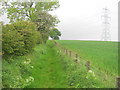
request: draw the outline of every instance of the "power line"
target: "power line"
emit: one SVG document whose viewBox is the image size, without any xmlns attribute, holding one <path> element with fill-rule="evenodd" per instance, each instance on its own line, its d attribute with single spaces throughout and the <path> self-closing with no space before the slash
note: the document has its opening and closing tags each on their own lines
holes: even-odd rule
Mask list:
<svg viewBox="0 0 120 90">
<path fill-rule="evenodd" d="M 110 11 L 106 8 L 103 8 L 103 15 L 101 16 L 102 20 L 103 28 L 102 38 L 100 38 L 104 41 L 110 41 L 111 40 L 110 29 L 110 23 L 111 17 L 109 16 L 110 12 L 109 14 Z"/>
</svg>

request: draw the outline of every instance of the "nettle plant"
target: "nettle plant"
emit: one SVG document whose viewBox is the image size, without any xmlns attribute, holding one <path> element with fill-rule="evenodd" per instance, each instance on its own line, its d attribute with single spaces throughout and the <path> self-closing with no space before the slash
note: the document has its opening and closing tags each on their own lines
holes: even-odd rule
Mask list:
<svg viewBox="0 0 120 90">
<path fill-rule="evenodd" d="M 39 38 L 37 37 L 40 37 L 40 33 L 37 30 L 36 24 L 32 23 L 33 22 L 23 21 L 17 21 L 17 22 L 10 24 L 4 25 L 3 28 L 3 35 L 2 39 L 3 37 L 2 46 L 3 46 L 2 48 L 4 55 L 2 56 L 7 55 L 23 55 L 29 52 L 34 47 L 37 42 Z"/>
</svg>

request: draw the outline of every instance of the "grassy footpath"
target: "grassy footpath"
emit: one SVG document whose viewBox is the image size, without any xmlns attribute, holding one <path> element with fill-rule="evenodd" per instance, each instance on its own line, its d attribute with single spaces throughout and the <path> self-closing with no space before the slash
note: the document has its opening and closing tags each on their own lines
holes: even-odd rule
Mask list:
<svg viewBox="0 0 120 90">
<path fill-rule="evenodd" d="M 64 67 L 64 65 L 59 55 L 60 54 L 57 54 L 56 48 L 55 48 L 53 43 L 50 41 L 48 41 L 47 45 L 37 45 L 34 49 L 34 51 L 24 56 L 15 57 L 13 58 L 9 58 L 5 60 L 3 60 L 3 86 L 9 88 L 9 87 L 16 88 L 24 88 L 22 87 L 31 88 L 56 88 L 67 87 L 66 81 L 67 81 L 66 75 Z"/>
<path fill-rule="evenodd" d="M 65 70 L 63 69 L 63 65 L 61 59 L 57 54 L 55 48 L 53 48 L 53 46 L 49 44 L 49 45 L 42 47 L 43 51 L 42 52 L 43 54 L 40 53 L 41 51 L 41 46 L 37 46 L 35 49 L 34 55 L 32 56 L 33 55 L 28 56 L 31 57 L 33 64 L 33 66 L 35 66 L 33 70 L 30 72 L 32 72 L 32 76 L 36 79 L 35 80 L 30 86 L 30 87 L 41 88 L 49 88 L 66 87 L 65 82 L 66 84 L 66 79 Z"/>
</svg>

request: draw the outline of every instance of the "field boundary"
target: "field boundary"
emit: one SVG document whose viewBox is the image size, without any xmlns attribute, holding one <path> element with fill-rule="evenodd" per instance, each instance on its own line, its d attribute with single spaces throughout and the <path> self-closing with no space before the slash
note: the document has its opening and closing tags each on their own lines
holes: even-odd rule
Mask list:
<svg viewBox="0 0 120 90">
<path fill-rule="evenodd" d="M 62 53 L 66 56 L 70 57 L 72 59 L 77 63 L 75 64 L 80 64 L 81 61 L 81 59 L 83 63 L 84 61 L 84 64 L 86 68 L 86 69 L 88 73 L 90 69 L 91 70 L 95 71 L 95 69 L 98 73 L 96 74 L 101 75 L 106 75 L 102 78 L 105 80 L 109 80 L 108 76 L 112 76 L 109 78 L 113 78 L 114 81 L 112 81 L 116 83 L 116 87 L 120 89 L 120 76 L 115 76 L 112 74 L 106 71 L 101 71 L 100 68 L 96 68 L 96 67 L 91 65 L 91 62 L 87 60 L 83 60 L 81 58 L 81 56 L 77 53 L 73 51 L 66 48 L 59 43 L 55 41 L 54 40 L 55 45 L 59 48 L 59 51 L 56 53 L 60 53 L 58 54 Z"/>
</svg>

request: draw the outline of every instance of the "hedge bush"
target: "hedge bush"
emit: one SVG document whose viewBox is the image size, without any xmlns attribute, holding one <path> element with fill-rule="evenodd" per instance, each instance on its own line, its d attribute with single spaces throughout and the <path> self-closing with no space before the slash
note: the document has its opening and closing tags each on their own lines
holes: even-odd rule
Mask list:
<svg viewBox="0 0 120 90">
<path fill-rule="evenodd" d="M 6 55 L 23 55 L 27 53 L 32 50 L 32 49 L 35 45 L 37 43 L 41 41 L 39 41 L 40 39 L 40 32 L 37 31 L 37 27 L 36 24 L 32 23 L 33 22 L 23 21 L 19 21 L 11 24 L 4 25 L 2 29 L 3 31 L 3 35 L 2 39 L 3 37 L 2 46 L 2 50 L 4 54 L 3 56 Z"/>
</svg>

